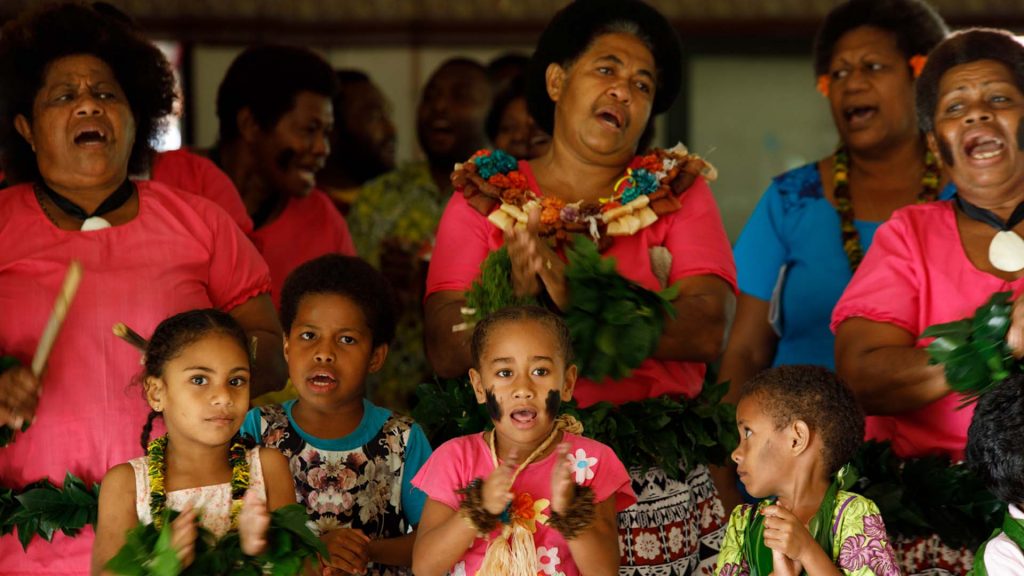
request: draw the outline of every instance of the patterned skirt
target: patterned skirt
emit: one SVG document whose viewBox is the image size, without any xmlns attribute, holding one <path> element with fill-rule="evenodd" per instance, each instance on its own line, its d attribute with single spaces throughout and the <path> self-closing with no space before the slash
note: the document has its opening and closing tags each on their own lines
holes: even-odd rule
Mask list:
<svg viewBox="0 0 1024 576">
<path fill-rule="evenodd" d="M 952 548 L 942 542 L 936 534 L 928 537 L 909 538 L 896 536 L 891 539 L 892 544 L 902 573 L 911 576 L 952 576 L 965 575 L 972 568 L 974 555 L 972 550 L 965 548 Z"/>
<path fill-rule="evenodd" d="M 683 471 L 683 481 L 669 479 L 661 469 L 651 469 L 641 475 L 638 469 L 631 470 L 632 486 L 638 498 L 638 503 L 618 514 L 620 559 L 619 576 L 687 576 L 693 574 L 713 575 L 727 519 L 706 466 L 699 466 L 689 472 Z"/>
</svg>

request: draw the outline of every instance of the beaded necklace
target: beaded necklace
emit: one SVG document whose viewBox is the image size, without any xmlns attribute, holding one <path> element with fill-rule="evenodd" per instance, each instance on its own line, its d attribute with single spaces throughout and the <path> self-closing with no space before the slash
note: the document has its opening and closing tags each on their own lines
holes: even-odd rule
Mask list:
<svg viewBox="0 0 1024 576">
<path fill-rule="evenodd" d="M 851 271 L 855 271 L 864 257 L 864 250 L 860 242 L 860 236 L 855 224 L 853 206 L 848 184 L 849 164 L 848 149 L 844 146 L 835 151 L 833 167 L 834 196 L 836 204 L 836 210 L 840 219 L 842 244 L 850 265 Z M 925 169 L 922 179 L 922 189 L 918 194 L 916 203 L 921 204 L 933 201 L 937 198 L 940 179 L 938 164 L 933 154 L 928 150 L 925 155 Z"/>
<path fill-rule="evenodd" d="M 165 435 L 151 441 L 147 448 L 148 468 L 148 473 L 150 485 L 150 510 L 154 525 L 158 530 L 163 526 L 163 515 L 166 505 L 165 476 L 166 472 L 166 450 L 169 438 Z M 232 502 L 230 512 L 230 519 L 231 529 L 237 528 L 237 520 L 242 507 L 244 496 L 249 486 L 250 481 L 249 466 L 246 456 L 247 449 L 237 436 L 232 442 L 229 452 L 229 462 L 232 468 L 231 485 Z"/>
</svg>

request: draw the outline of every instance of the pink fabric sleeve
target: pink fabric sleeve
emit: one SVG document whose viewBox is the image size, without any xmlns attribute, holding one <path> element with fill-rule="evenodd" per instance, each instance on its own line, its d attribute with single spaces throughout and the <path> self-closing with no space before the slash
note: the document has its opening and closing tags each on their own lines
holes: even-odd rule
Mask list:
<svg viewBox="0 0 1024 576">
<path fill-rule="evenodd" d="M 207 198 L 225 210 L 246 235 L 253 231 L 253 223 L 245 208 L 240 195 L 231 179 L 210 160 L 183 148 L 178 150 L 159 153 L 155 155 L 151 179 L 181 190 Z"/>
<path fill-rule="evenodd" d="M 253 244 L 224 212 L 209 204 L 198 202 L 194 206 L 208 224 L 213 235 L 210 249 L 208 293 L 212 303 L 217 308 L 228 311 L 261 294 L 270 293 L 271 287 L 269 268 Z"/>
<path fill-rule="evenodd" d="M 596 441 L 590 441 L 599 458 L 599 468 L 590 486 L 594 493 L 596 502 L 602 502 L 611 497 L 615 498 L 616 511 L 621 512 L 638 501 L 632 487 L 632 481 L 625 467 L 611 448 Z"/>
<path fill-rule="evenodd" d="M 426 494 L 429 498 L 446 505 L 453 509 L 458 509 L 463 498 L 455 491 L 465 487 L 472 478 L 467 478 L 467 455 L 465 451 L 468 445 L 469 437 L 461 437 L 446 442 L 434 451 L 412 479 L 412 484 Z"/>
<path fill-rule="evenodd" d="M 917 338 L 923 329 L 919 324 L 919 297 L 921 281 L 918 268 L 923 259 L 918 250 L 907 222 L 897 211 L 890 220 L 881 225 L 875 234 L 871 247 L 833 311 L 831 327 L 834 334 L 842 322 L 850 318 L 859 317 L 872 321 L 888 323 L 904 329 Z"/>
<path fill-rule="evenodd" d="M 723 225 L 719 210 L 709 187 L 703 178 L 699 178 L 680 197 L 682 208 L 670 216 L 673 220 L 663 244 L 673 256 L 669 281 L 674 282 L 684 277 L 709 274 L 718 276 L 727 282 L 735 293 L 737 289 L 736 270 L 731 246 Z"/>
<path fill-rule="evenodd" d="M 490 237 L 493 229 L 500 236 L 500 231 L 467 202 L 460 191 L 456 191 L 448 202 L 440 222 L 427 278 L 426 296 L 441 291 L 466 291 L 479 274 L 481 264 L 494 247 L 490 246 Z"/>
</svg>

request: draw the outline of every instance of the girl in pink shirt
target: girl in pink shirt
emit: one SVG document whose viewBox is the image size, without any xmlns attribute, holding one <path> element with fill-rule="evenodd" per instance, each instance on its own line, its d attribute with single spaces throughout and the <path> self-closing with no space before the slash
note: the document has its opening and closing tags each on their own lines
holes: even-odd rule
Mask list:
<svg viewBox="0 0 1024 576">
<path fill-rule="evenodd" d="M 636 501 L 627 472 L 610 447 L 580 436 L 581 427 L 572 417 L 558 417 L 559 403 L 570 400 L 577 379 L 568 329 L 557 315 L 538 307 L 505 308 L 480 322 L 474 331 L 471 345 L 474 367 L 468 370 L 478 403 L 486 405 L 495 428 L 491 431 L 456 438 L 440 446 L 412 480 L 414 485 L 428 494 L 413 554 L 413 569 L 417 575 L 560 574 L 616 574 L 619 560 L 616 514 Z"/>
</svg>

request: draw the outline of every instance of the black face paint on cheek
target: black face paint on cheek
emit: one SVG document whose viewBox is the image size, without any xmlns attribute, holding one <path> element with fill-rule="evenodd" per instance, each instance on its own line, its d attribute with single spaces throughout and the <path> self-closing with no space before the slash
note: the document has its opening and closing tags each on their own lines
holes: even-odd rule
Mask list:
<svg viewBox="0 0 1024 576">
<path fill-rule="evenodd" d="M 287 170 L 298 153 L 297 151 L 291 148 L 287 148 L 279 153 L 275 159 L 275 163 L 280 170 L 285 171 Z"/>
<path fill-rule="evenodd" d="M 560 392 L 555 390 L 550 390 L 545 403 L 547 414 L 552 421 L 557 418 L 561 403 Z"/>
<path fill-rule="evenodd" d="M 1020 118 L 1022 119 L 1018 122 L 1017 135 L 1017 143 L 1018 149 L 1024 151 L 1024 118 Z"/>
<path fill-rule="evenodd" d="M 952 152 L 952 148 L 947 140 L 942 135 L 936 135 L 936 140 L 942 162 L 948 166 L 953 166 L 954 160 Z M 1018 130 L 1018 134 L 1020 134 L 1020 127 Z M 1020 137 L 1018 135 L 1018 141 L 1020 141 Z"/>
<path fill-rule="evenodd" d="M 500 422 L 502 418 L 502 409 L 495 396 L 492 391 L 485 391 L 486 399 L 486 406 L 489 417 L 495 422 Z"/>
</svg>

